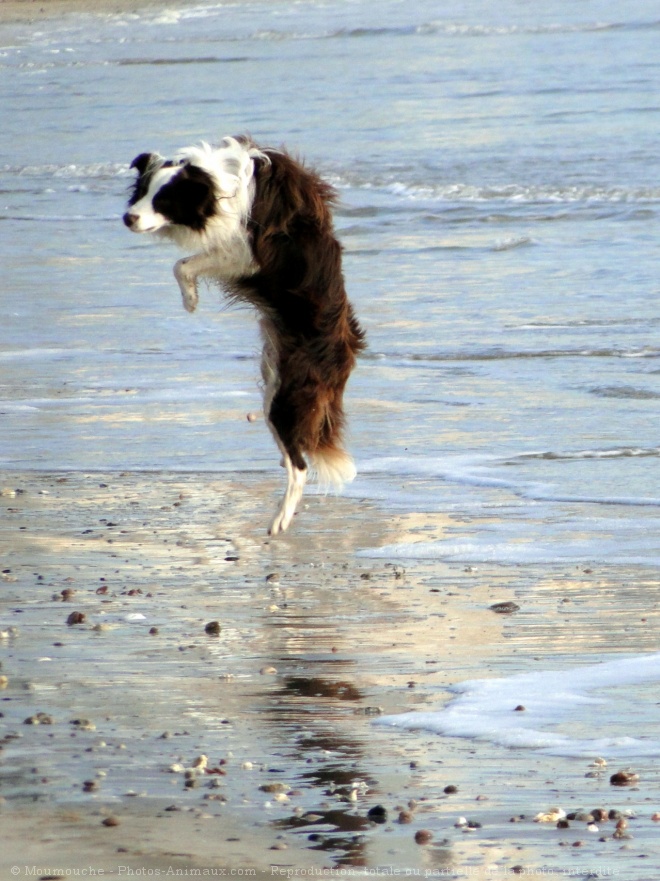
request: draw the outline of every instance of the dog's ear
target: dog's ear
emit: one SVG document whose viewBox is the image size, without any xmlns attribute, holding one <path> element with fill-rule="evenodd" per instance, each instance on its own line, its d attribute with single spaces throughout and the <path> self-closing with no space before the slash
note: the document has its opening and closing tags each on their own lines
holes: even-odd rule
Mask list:
<svg viewBox="0 0 660 881">
<path fill-rule="evenodd" d="M 140 175 L 144 173 L 151 162 L 155 154 L 151 153 L 141 153 L 133 160 L 130 166 L 131 169 L 137 169 Z"/>
</svg>

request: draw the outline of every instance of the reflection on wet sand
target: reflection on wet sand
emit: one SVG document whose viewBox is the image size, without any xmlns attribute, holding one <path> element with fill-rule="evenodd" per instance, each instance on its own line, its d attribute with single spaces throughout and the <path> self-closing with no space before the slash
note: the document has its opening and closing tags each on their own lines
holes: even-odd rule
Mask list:
<svg viewBox="0 0 660 881">
<path fill-rule="evenodd" d="M 36 860 L 65 839 L 82 858 L 90 855 L 115 871 L 118 846 L 127 865 L 163 865 L 175 853 L 190 865 L 349 867 L 391 866 L 425 872 L 470 865 L 480 872 L 547 860 L 548 835 L 530 818 L 556 801 L 595 804 L 605 798 L 583 766 L 499 749 L 492 744 L 372 725 L 375 715 L 443 708 L 455 683 L 468 679 L 507 676 L 549 660 L 613 651 L 650 644 L 658 611 L 649 599 L 658 583 L 651 574 L 540 567 L 467 566 L 430 560 L 374 560 L 355 556 L 360 547 L 416 540 L 422 528 L 436 539 L 471 525 L 449 515 L 384 518 L 362 502 L 311 497 L 293 532 L 277 543 L 264 536 L 258 516 L 276 487 L 256 479 L 239 484 L 198 474 L 172 475 L 123 472 L 111 474 L 14 474 L 0 498 L 4 555 L 1 577 L 5 607 L 2 709 L 6 734 L 0 769 L 7 829 L 33 828 L 35 805 L 41 819 L 27 851 Z M 651 846 L 653 822 L 635 823 L 635 848 L 644 852 Z M 633 808 L 639 799 L 631 789 L 606 800 L 617 810 Z M 490 606 L 511 601 L 521 608 L 513 615 L 496 615 Z M 23 725 L 41 712 L 53 718 L 52 725 Z M 648 788 L 653 773 L 642 764 L 635 769 Z M 111 834 L 99 823 L 109 815 L 120 821 Z M 640 693 L 635 712 L 654 705 Z M 78 625 L 66 624 L 73 611 L 86 616 Z M 81 730 L 75 719 L 89 719 L 96 730 Z"/>
</svg>

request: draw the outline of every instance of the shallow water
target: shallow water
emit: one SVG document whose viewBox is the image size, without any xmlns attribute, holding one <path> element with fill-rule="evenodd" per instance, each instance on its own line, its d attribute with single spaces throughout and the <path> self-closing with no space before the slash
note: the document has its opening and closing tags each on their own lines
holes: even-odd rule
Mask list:
<svg viewBox="0 0 660 881">
<path fill-rule="evenodd" d="M 317 166 L 341 192 L 336 224 L 345 249 L 345 272 L 350 296 L 368 332 L 369 347 L 348 387 L 351 446 L 360 472 L 347 497 L 371 502 L 391 517 L 421 515 L 416 525 L 384 545 L 361 547 L 362 558 L 486 565 L 535 578 L 541 567 L 598 566 L 612 581 L 638 571 L 649 575 L 648 588 L 636 587 L 634 609 L 656 608 L 652 576 L 660 560 L 657 406 L 660 394 L 657 224 L 660 204 L 657 152 L 660 20 L 651 2 L 523 5 L 515 3 L 354 2 L 201 3 L 163 12 L 79 15 L 34 25 L 1 26 L 0 85 L 2 92 L 0 235 L 4 256 L 0 337 L 0 466 L 5 470 L 202 472 L 279 477 L 276 452 L 262 422 L 246 422 L 246 413 L 259 411 L 257 332 L 249 312 L 224 310 L 220 293 L 208 289 L 195 316 L 184 314 L 171 272 L 175 251 L 128 234 L 121 223 L 133 156 L 151 148 L 167 153 L 191 142 L 249 130 L 261 144 L 285 144 Z M 633 654 L 658 648 L 653 637 L 617 631 L 602 650 Z M 551 626 L 537 625 L 535 652 L 555 651 Z M 604 633 L 609 625 L 607 592 L 591 594 Z M 652 736 L 654 715 L 649 705 L 638 717 L 642 737 Z M 570 653 L 570 663 L 589 650 L 586 627 Z"/>
</svg>

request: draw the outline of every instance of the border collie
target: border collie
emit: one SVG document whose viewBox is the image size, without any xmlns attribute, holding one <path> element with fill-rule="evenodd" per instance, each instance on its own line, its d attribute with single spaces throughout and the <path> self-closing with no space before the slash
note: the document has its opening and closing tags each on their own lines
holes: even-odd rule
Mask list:
<svg viewBox="0 0 660 881">
<path fill-rule="evenodd" d="M 207 144 L 183 149 L 170 161 L 155 153 L 142 153 L 131 162 L 137 173 L 123 221 L 135 233 L 155 233 L 172 241 L 193 254 L 178 261 L 173 268 L 186 311 L 193 312 L 198 302 L 198 278 L 218 281 L 232 300 L 250 304 L 258 311 L 263 342 L 262 371 L 265 419 L 281 452 L 288 477 L 286 491 L 269 530 L 272 536 L 288 529 L 303 493 L 309 464 L 322 484 L 339 486 L 356 476 L 353 461 L 342 445 L 344 421 L 342 394 L 358 354 L 365 346 L 365 337 L 346 295 L 341 266 L 341 247 L 334 234 L 331 209 L 337 195 L 330 185 L 282 150 L 261 149 L 247 137 L 226 137 L 217 148 Z"/>
</svg>

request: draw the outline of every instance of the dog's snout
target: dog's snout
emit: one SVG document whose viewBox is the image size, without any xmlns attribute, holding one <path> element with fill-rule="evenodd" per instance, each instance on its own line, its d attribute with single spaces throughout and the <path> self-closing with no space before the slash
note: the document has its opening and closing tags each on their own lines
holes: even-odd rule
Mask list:
<svg viewBox="0 0 660 881">
<path fill-rule="evenodd" d="M 136 214 L 128 212 L 123 215 L 123 221 L 126 226 L 131 229 L 135 226 L 139 218 L 140 217 Z"/>
</svg>

